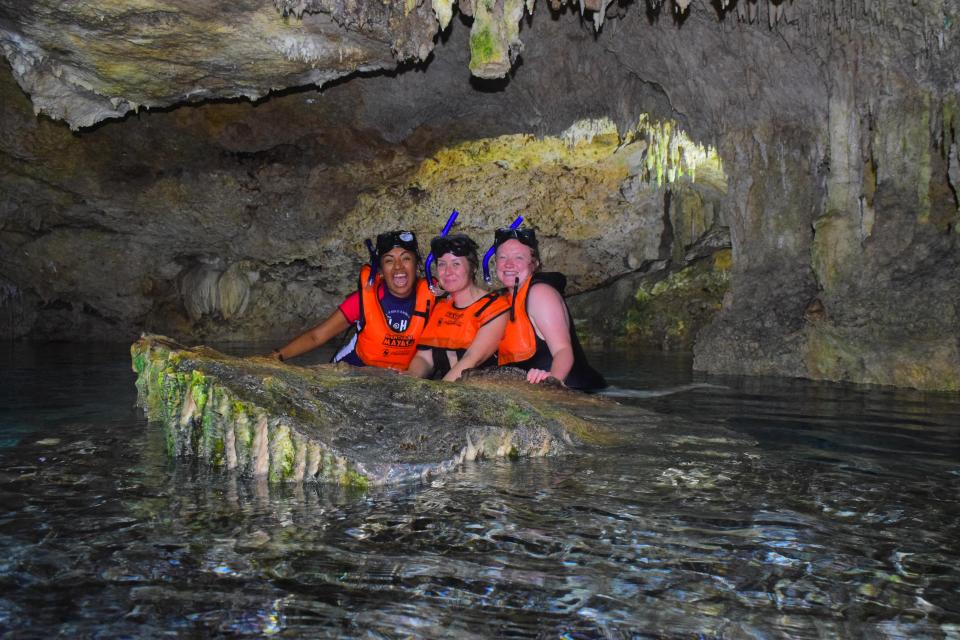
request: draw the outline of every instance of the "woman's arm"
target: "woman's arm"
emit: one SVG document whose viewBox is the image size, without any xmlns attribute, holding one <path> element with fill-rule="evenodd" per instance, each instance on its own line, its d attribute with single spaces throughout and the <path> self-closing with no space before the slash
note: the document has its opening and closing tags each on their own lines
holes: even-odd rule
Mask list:
<svg viewBox="0 0 960 640">
<path fill-rule="evenodd" d="M 508 313 L 504 312 L 481 327 L 467 350 L 464 354 L 444 377 L 444 381 L 454 381 L 459 379 L 463 372 L 478 365 L 488 359 L 496 350 L 504 334 L 508 318 Z"/>
<path fill-rule="evenodd" d="M 433 353 L 432 349 L 426 349 L 422 350 L 418 350 L 406 371 L 401 372 L 402 374 L 409 375 L 420 378 L 428 378 L 432 374 L 434 370 Z"/>
<path fill-rule="evenodd" d="M 281 348 L 272 352 L 271 357 L 283 361 L 293 358 L 321 346 L 350 327 L 350 324 L 342 311 L 338 308 L 324 321 L 300 335 Z"/>
<path fill-rule="evenodd" d="M 533 284 L 529 291 L 527 308 L 535 330 L 547 344 L 552 356 L 552 364 L 550 370 L 530 369 L 527 378 L 530 383 L 538 383 L 552 376 L 562 383 L 570 372 L 574 363 L 573 351 L 570 336 L 570 321 L 563 298 L 557 290 L 545 284 Z"/>
</svg>

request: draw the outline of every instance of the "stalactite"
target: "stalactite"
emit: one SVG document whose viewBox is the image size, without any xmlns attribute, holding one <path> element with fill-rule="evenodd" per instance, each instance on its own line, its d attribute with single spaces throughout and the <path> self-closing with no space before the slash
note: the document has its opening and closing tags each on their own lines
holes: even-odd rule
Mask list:
<svg viewBox="0 0 960 640">
<path fill-rule="evenodd" d="M 519 37 L 519 24 L 526 6 L 524 0 L 482 0 L 474 5 L 474 20 L 470 34 L 470 47 L 471 51 L 470 70 L 473 75 L 482 78 L 502 78 L 507 74 L 523 47 Z"/>
<path fill-rule="evenodd" d="M 442 31 L 445 30 L 451 21 L 453 13 L 453 0 L 432 0 L 432 8 Z"/>
<path fill-rule="evenodd" d="M 658 186 L 674 182 L 685 175 L 689 175 L 695 181 L 697 166 L 707 163 L 713 164 L 722 171 L 722 167 L 716 149 L 711 146 L 705 146 L 691 140 L 674 122 L 669 120 L 661 122 L 651 120 L 645 115 L 640 118 L 636 127 L 624 137 L 626 142 L 637 138 L 645 140 L 647 148 L 644 163 L 643 179 L 650 183 L 656 181 Z"/>
<path fill-rule="evenodd" d="M 592 12 L 592 20 L 595 32 L 599 32 L 604 22 L 607 8 L 614 0 L 579 0 L 580 5 L 581 17 L 586 9 Z M 532 3 L 534 0 L 527 0 L 528 3 Z"/>
<path fill-rule="evenodd" d="M 775 3 L 771 1 L 768 9 L 773 15 L 770 26 L 772 29 L 775 24 L 778 24 L 784 18 L 787 2 L 785 1 Z"/>
<path fill-rule="evenodd" d="M 886 34 L 901 40 L 905 37 L 920 37 L 915 65 L 919 70 L 935 56 L 949 48 L 951 32 L 949 12 L 941 11 L 944 15 L 944 23 L 929 18 L 929 9 L 920 8 L 918 0 L 895 4 L 890 0 L 803 0 L 794 5 L 795 0 L 766 0 L 763 7 L 767 12 L 767 27 L 781 29 L 788 24 L 808 40 L 840 34 L 859 33 L 866 39 Z M 606 9 L 613 0 L 576 0 L 582 17 L 592 11 L 591 19 L 595 30 L 599 31 L 605 20 Z M 760 24 L 761 0 L 736 0 L 734 5 L 738 22 L 742 24 Z M 297 14 L 315 9 L 316 0 L 273 0 L 286 13 Z M 432 0 L 437 19 L 443 29 L 449 23 L 453 0 Z M 689 13 L 692 0 L 669 0 L 674 13 L 681 15 Z M 659 12 L 667 0 L 645 0 L 649 12 Z M 491 14 L 506 4 L 505 0 L 485 0 Z M 460 0 L 462 13 L 471 15 L 475 0 Z M 549 0 L 552 9 L 557 10 L 574 0 Z M 732 0 L 718 0 L 721 12 L 730 10 Z M 532 15 L 535 0 L 522 0 L 526 11 Z M 924 0 L 938 4 L 944 9 L 943 0 Z M 919 16 L 921 24 L 915 24 Z"/>
</svg>

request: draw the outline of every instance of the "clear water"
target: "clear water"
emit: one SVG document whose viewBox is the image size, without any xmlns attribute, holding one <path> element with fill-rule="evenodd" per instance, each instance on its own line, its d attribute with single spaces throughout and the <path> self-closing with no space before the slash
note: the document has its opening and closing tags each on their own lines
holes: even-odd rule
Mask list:
<svg viewBox="0 0 960 640">
<path fill-rule="evenodd" d="M 428 484 L 357 493 L 327 486 L 273 487 L 174 465 L 164 457 L 159 426 L 148 424 L 135 406 L 134 378 L 124 346 L 3 345 L 0 359 L 0 636 L 13 638 L 82 637 L 257 637 L 834 638 L 960 638 L 960 397 L 774 379 L 694 377 L 688 357 L 594 355 L 620 391 L 618 400 L 650 411 L 632 448 L 548 460 L 476 463 Z"/>
</svg>

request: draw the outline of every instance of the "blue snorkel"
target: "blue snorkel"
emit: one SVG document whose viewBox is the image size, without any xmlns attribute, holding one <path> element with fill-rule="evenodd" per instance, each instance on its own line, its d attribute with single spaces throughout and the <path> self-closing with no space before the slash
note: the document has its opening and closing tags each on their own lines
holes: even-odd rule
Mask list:
<svg viewBox="0 0 960 640">
<path fill-rule="evenodd" d="M 436 290 L 431 273 L 431 265 L 434 260 L 434 256 L 431 250 L 426 260 L 424 268 L 425 275 L 429 288 L 432 293 L 436 294 Z M 458 216 L 458 210 L 453 210 L 440 234 L 440 237 L 445 237 L 449 232 Z"/>
<path fill-rule="evenodd" d="M 497 246 L 496 242 L 493 243 L 483 257 L 483 273 L 484 280 L 488 285 L 491 284 L 492 280 L 489 269 L 489 262 L 496 250 Z M 515 229 L 521 225 L 523 221 L 523 216 L 518 216 L 508 228 L 512 230 Z"/>
<path fill-rule="evenodd" d="M 369 263 L 370 267 L 370 272 L 367 283 L 367 287 L 372 286 L 377 272 L 379 260 L 378 261 L 377 253 L 371 240 L 368 238 L 364 241 L 369 253 L 370 259 Z"/>
</svg>

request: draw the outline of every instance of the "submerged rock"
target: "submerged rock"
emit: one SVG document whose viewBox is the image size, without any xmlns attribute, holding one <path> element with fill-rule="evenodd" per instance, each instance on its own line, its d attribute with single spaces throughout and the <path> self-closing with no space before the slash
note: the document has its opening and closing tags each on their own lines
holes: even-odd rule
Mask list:
<svg viewBox="0 0 960 640">
<path fill-rule="evenodd" d="M 150 419 L 163 423 L 169 455 L 196 459 L 208 465 L 278 482 L 315 480 L 362 486 L 389 484 L 447 472 L 463 461 L 487 457 L 536 457 L 562 454 L 585 445 L 615 445 L 625 440 L 616 433 L 598 428 L 577 414 L 585 408 L 606 409 L 617 406 L 610 401 L 557 387 L 528 385 L 510 372 L 468 377 L 463 383 L 440 383 L 403 376 L 390 371 L 341 365 L 293 366 L 262 357 L 239 358 L 223 354 L 205 346 L 186 348 L 163 336 L 144 336 L 131 346 L 133 369 L 137 374 L 138 401 Z"/>
</svg>

